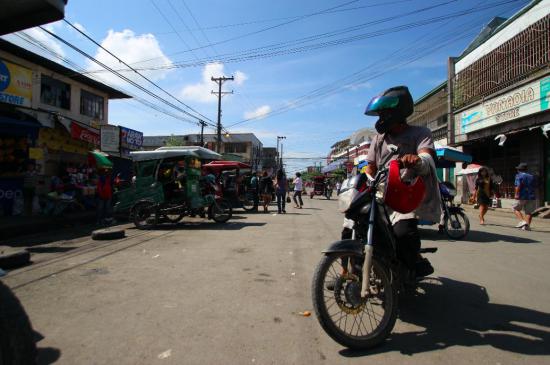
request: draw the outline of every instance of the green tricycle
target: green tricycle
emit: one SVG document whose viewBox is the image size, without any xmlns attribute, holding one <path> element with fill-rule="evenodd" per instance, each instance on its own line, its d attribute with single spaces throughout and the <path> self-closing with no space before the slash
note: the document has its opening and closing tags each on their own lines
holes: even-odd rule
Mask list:
<svg viewBox="0 0 550 365">
<path fill-rule="evenodd" d="M 180 221 L 186 216 L 199 216 L 213 220 L 219 223 L 226 223 L 232 216 L 231 204 L 222 198 L 213 176 L 201 174 L 202 162 L 220 159 L 220 155 L 210 150 L 200 147 L 183 147 L 164 147 L 151 151 L 139 151 L 130 153 L 134 166 L 135 175 L 129 187 L 116 192 L 114 198 L 115 202 L 114 209 L 115 213 L 128 213 L 138 229 L 146 229 L 153 228 L 160 223 L 176 223 Z"/>
</svg>

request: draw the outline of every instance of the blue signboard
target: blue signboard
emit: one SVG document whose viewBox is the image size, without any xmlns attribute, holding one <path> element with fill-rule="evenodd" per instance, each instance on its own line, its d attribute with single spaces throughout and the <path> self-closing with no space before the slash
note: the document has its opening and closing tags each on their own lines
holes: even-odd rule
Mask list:
<svg viewBox="0 0 550 365">
<path fill-rule="evenodd" d="M 125 127 L 120 127 L 120 145 L 121 149 L 136 150 L 140 150 L 143 145 L 143 133 L 138 131 L 133 130 Z"/>
</svg>

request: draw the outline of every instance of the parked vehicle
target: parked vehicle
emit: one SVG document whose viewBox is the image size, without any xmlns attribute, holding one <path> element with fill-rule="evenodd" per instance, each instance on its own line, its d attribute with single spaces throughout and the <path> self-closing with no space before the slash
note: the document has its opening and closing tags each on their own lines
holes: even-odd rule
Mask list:
<svg viewBox="0 0 550 365">
<path fill-rule="evenodd" d="M 232 208 L 241 208 L 247 211 L 251 211 L 257 208 L 254 201 L 254 191 L 250 188 L 251 169 L 250 165 L 241 162 L 233 161 L 213 161 L 201 167 L 206 174 L 211 173 L 216 176 L 216 181 L 220 189 L 220 193 L 222 197 L 230 202 Z"/>
<path fill-rule="evenodd" d="M 131 153 L 136 174 L 132 187 L 115 192 L 115 212 L 128 211 L 136 227 L 142 229 L 151 228 L 162 222 L 177 223 L 186 216 L 200 215 L 218 222 L 225 222 L 231 218 L 232 212 L 230 203 L 221 197 L 215 181 L 211 181 L 201 173 L 202 160 L 210 161 L 221 158 L 219 154 L 201 147 L 165 147 L 152 151 L 140 151 Z"/>
<path fill-rule="evenodd" d="M 313 178 L 313 189 L 310 193 L 310 200 L 311 198 L 312 200 L 315 195 L 319 196 L 323 196 L 327 199 L 329 200 L 331 198 L 333 190 L 326 177 L 324 176 L 316 176 L 314 177 Z"/>
<path fill-rule="evenodd" d="M 454 198 L 456 195 L 456 188 L 451 182 L 439 182 L 439 187 L 441 198 L 443 214 L 442 220 L 439 222 L 434 222 L 422 220 L 419 220 L 419 225 L 430 225 L 439 224 L 441 229 L 445 232 L 449 238 L 456 240 L 464 238 L 469 233 L 470 227 L 469 219 L 468 218 L 460 204 L 454 204 Z"/>
<path fill-rule="evenodd" d="M 376 346 L 389 336 L 395 324 L 398 312 L 398 293 L 416 283 L 413 274 L 403 262 L 398 258 L 396 240 L 386 207 L 382 190 L 388 170 L 384 165 L 392 156 L 391 154 L 386 162 L 381 163 L 373 180 L 367 179 L 365 174 L 358 175 L 345 181 L 339 196 L 339 208 L 345 215 L 353 230 L 354 238 L 335 242 L 324 251 L 324 256 L 316 268 L 312 284 L 312 298 L 316 315 L 322 327 L 329 336 L 342 345 L 352 349 L 367 349 Z M 391 146 L 393 155 L 397 154 L 397 146 Z M 421 251 L 423 252 L 436 252 L 434 248 Z M 418 263 L 428 261 L 424 259 Z"/>
</svg>

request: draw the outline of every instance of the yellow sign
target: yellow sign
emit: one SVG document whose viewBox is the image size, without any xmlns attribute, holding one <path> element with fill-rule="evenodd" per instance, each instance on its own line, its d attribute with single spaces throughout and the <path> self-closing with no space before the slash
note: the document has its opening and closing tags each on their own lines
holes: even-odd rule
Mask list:
<svg viewBox="0 0 550 365">
<path fill-rule="evenodd" d="M 39 160 L 43 160 L 44 158 L 43 148 L 35 148 L 31 147 L 30 149 L 29 147 L 29 157 L 30 159 Z"/>
<path fill-rule="evenodd" d="M 0 102 L 30 107 L 31 106 L 32 90 L 32 70 L 26 68 L 0 59 Z"/>
</svg>

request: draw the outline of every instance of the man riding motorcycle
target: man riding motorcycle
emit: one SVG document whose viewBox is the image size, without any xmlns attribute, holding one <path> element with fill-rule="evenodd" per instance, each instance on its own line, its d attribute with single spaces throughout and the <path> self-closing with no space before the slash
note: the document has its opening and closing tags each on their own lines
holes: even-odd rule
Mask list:
<svg viewBox="0 0 550 365">
<path fill-rule="evenodd" d="M 406 86 L 396 86 L 373 98 L 367 107 L 365 114 L 380 117 L 374 126 L 378 133 L 373 139 L 367 157 L 368 165 L 365 172 L 368 176 L 375 176 L 378 165 L 391 153 L 386 146 L 393 144 L 398 147 L 399 154 L 390 159 L 398 159 L 403 169 L 401 176 L 402 181 L 413 179 L 418 176 L 422 178 L 425 187 L 417 194 L 425 194 L 420 206 L 413 212 L 404 214 L 399 212 L 399 206 L 390 211 L 390 218 L 398 246 L 397 253 L 401 260 L 406 264 L 414 278 L 425 276 L 433 273 L 433 267 L 426 259 L 422 259 L 419 253 L 421 242 L 417 226 L 419 219 L 434 221 L 439 221 L 441 214 L 441 203 L 435 168 L 435 151 L 431 132 L 428 128 L 408 125 L 406 121 L 408 116 L 412 115 L 414 106 L 412 96 Z M 351 238 L 352 232 L 350 228 L 343 228 L 342 239 Z M 401 199 L 403 204 L 407 204 L 406 199 Z M 399 199 L 395 199 L 399 205 Z"/>
</svg>

